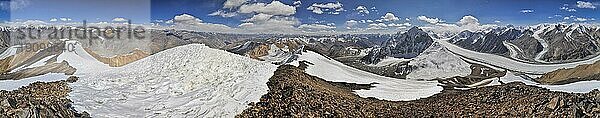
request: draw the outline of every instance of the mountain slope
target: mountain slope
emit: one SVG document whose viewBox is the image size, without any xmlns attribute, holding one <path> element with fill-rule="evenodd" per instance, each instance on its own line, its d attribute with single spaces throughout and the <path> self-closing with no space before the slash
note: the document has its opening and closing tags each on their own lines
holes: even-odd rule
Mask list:
<svg viewBox="0 0 600 118">
<path fill-rule="evenodd" d="M 465 62 L 459 57 L 455 55 L 450 52 L 439 43 L 435 42 L 427 49 L 420 55 L 410 61 L 408 65 L 413 68 L 411 72 L 407 75 L 408 80 L 409 79 L 430 80 L 438 78 L 442 79 L 457 76 L 465 76 L 469 75 L 471 71 L 470 64 Z"/>
<path fill-rule="evenodd" d="M 430 96 L 440 92 L 442 88 L 438 86 L 436 81 L 423 81 L 400 79 L 382 76 L 371 73 L 354 68 L 332 59 L 323 56 L 312 51 L 308 51 L 299 56 L 298 60 L 292 64 L 299 65 L 299 61 L 306 61 L 313 64 L 308 66 L 306 69 L 306 73 L 319 77 L 332 82 L 341 82 L 361 84 L 373 84 L 375 87 L 368 90 L 357 90 L 353 92 L 362 97 L 373 97 L 375 98 L 396 101 L 403 100 L 413 100 Z"/>
<path fill-rule="evenodd" d="M 413 58 L 417 56 L 426 49 L 433 43 L 433 39 L 425 32 L 417 27 L 413 27 L 406 32 L 401 34 L 400 33 L 396 34 L 393 38 L 385 42 L 381 47 L 372 49 L 367 56 L 363 57 L 363 62 L 370 64 L 375 64 L 388 56 L 398 58 Z"/>
<path fill-rule="evenodd" d="M 475 51 L 480 52 L 495 54 L 505 54 L 509 51 L 503 44 L 504 41 L 508 41 L 513 40 L 522 35 L 522 31 L 512 28 L 500 28 L 485 32 L 473 32 L 466 30 L 460 33 L 456 36 L 451 39 L 453 43 L 463 48 Z"/>
<path fill-rule="evenodd" d="M 275 66 L 266 62 L 262 62 L 238 55 L 196 44 L 192 44 L 169 49 L 155 54 L 140 60 L 118 68 L 113 68 L 105 72 L 92 74 L 81 77 L 78 82 L 71 85 L 74 91 L 69 95 L 78 111 L 87 111 L 94 117 L 182 117 L 186 116 L 209 117 L 231 117 L 246 108 L 248 103 L 258 101 L 261 95 L 267 93 L 266 81 L 273 73 Z"/>
<path fill-rule="evenodd" d="M 595 55 L 600 51 L 600 48 L 598 44 L 599 39 L 596 39 L 590 35 L 594 32 L 590 27 L 585 26 L 576 24 L 567 25 L 559 24 L 554 25 L 550 25 L 546 26 L 545 25 L 539 26 L 539 30 L 544 30 L 539 35 L 541 39 L 544 39 L 547 43 L 548 47 L 548 51 L 540 57 L 541 60 L 549 62 L 557 62 L 573 60 L 578 60 L 586 58 L 590 56 Z"/>
</svg>

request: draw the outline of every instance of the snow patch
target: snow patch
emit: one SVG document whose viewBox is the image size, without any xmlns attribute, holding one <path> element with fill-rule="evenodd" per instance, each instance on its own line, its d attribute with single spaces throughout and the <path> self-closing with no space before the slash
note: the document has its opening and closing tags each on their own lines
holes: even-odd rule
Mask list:
<svg viewBox="0 0 600 118">
<path fill-rule="evenodd" d="M 16 52 L 23 46 L 17 45 L 13 46 L 12 46 L 8 48 L 2 53 L 0 55 L 0 59 L 4 59 L 10 56 L 12 56 L 18 53 Z"/>
<path fill-rule="evenodd" d="M 404 62 L 410 61 L 411 59 L 398 58 L 390 57 L 386 57 L 382 59 L 376 64 L 369 64 L 369 66 L 383 67 L 384 66 L 392 65 Z"/>
<path fill-rule="evenodd" d="M 0 90 L 5 90 L 10 91 L 19 89 L 20 87 L 27 86 L 32 83 L 39 82 L 51 82 L 65 80 L 69 77 L 68 76 L 62 73 L 50 73 L 46 74 L 38 76 L 26 78 L 18 80 L 1 80 L 0 83 Z"/>
<path fill-rule="evenodd" d="M 587 64 L 591 64 L 600 60 L 600 56 L 597 56 L 590 59 L 581 61 L 575 62 L 556 64 L 533 64 L 521 62 L 505 57 L 497 55 L 477 52 L 461 48 L 453 44 L 446 42 L 446 40 L 436 40 L 450 51 L 473 60 L 500 67 L 513 71 L 523 72 L 529 74 L 542 74 L 550 72 L 556 70 L 566 68 L 573 68 L 578 65 Z"/>
<path fill-rule="evenodd" d="M 430 80 L 438 78 L 447 78 L 457 76 L 465 76 L 469 75 L 471 71 L 470 64 L 464 61 L 459 57 L 453 54 L 443 47 L 438 43 L 434 42 L 431 46 L 413 60 L 409 62 L 409 65 L 416 68 L 406 76 L 408 77 L 406 78 L 413 79 Z"/>
<path fill-rule="evenodd" d="M 94 117 L 185 117 L 189 116 L 200 117 L 233 117 L 247 108 L 250 102 L 258 102 L 260 97 L 268 92 L 266 83 L 276 69 L 275 65 L 219 50 L 210 48 L 206 46 L 197 44 L 192 44 L 168 49 L 119 68 L 111 68 L 107 71 L 96 73 L 90 73 L 86 76 L 80 78 L 78 82 L 69 85 L 74 89 L 70 94 L 70 99 L 73 100 L 75 109 L 79 111 L 87 111 Z"/>
<path fill-rule="evenodd" d="M 312 51 L 302 53 L 296 61 L 291 64 L 294 65 L 299 65 L 299 61 L 307 61 L 313 64 L 307 67 L 306 72 L 307 73 L 332 82 L 342 82 L 362 84 L 379 83 L 374 85 L 375 87 L 368 90 L 355 90 L 354 93 L 362 97 L 372 97 L 380 99 L 395 101 L 413 100 L 428 97 L 442 91 L 442 87 L 436 85 L 439 83 L 436 81 L 426 81 L 408 80 L 391 78 L 378 75 L 367 72 L 345 65 L 342 63 L 325 57 Z"/>
<path fill-rule="evenodd" d="M 576 93 L 586 93 L 591 91 L 595 89 L 600 89 L 600 81 L 595 80 L 587 81 L 582 81 L 561 85 L 542 85 L 533 81 L 525 79 L 522 77 L 518 76 L 513 72 L 507 72 L 506 76 L 500 78 L 502 82 L 506 83 L 515 82 L 522 82 L 526 84 L 527 85 L 531 85 L 549 89 L 549 90 L 554 91 L 566 92 L 571 93 L 571 92 Z M 523 76 L 527 76 L 525 75 L 520 75 Z"/>
</svg>

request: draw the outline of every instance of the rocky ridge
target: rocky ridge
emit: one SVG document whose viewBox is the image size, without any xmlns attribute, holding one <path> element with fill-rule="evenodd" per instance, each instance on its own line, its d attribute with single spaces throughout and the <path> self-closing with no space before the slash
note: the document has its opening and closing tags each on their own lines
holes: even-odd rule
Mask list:
<svg viewBox="0 0 600 118">
<path fill-rule="evenodd" d="M 71 117 L 90 117 L 86 112 L 81 113 L 75 110 L 72 106 L 72 102 L 67 98 L 68 94 L 71 90 L 70 89 L 65 81 L 59 81 L 57 82 L 48 82 L 50 83 L 37 82 L 13 91 L 0 91 L 0 117 L 4 118 L 11 117 L 58 117 L 62 118 Z"/>
<path fill-rule="evenodd" d="M 483 87 L 478 89 L 462 90 L 445 90 L 440 93 L 430 97 L 412 101 L 400 101 L 402 102 L 378 100 L 373 98 L 362 98 L 352 93 L 352 90 L 341 87 L 337 87 L 331 83 L 305 73 L 300 68 L 287 65 L 279 67 L 274 76 L 272 76 L 267 84 L 269 88 L 269 92 L 261 97 L 260 102 L 248 104 L 251 106 L 236 117 L 350 117 L 466 117 L 497 116 L 508 117 L 600 117 L 600 91 L 596 90 L 588 93 L 581 94 L 558 92 L 553 92 L 546 89 L 527 85 L 520 83 L 511 83 L 495 86 Z"/>
</svg>

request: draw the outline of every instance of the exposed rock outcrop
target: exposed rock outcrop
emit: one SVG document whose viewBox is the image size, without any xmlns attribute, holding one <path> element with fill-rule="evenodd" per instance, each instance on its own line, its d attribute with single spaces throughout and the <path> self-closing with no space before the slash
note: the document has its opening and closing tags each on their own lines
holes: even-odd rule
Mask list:
<svg viewBox="0 0 600 118">
<path fill-rule="evenodd" d="M 120 67 L 130 63 L 141 59 L 146 57 L 150 55 L 150 54 L 144 51 L 136 49 L 137 50 L 134 50 L 130 53 L 129 54 L 117 55 L 113 57 L 104 57 L 97 54 L 93 51 L 88 48 L 84 48 L 84 50 L 97 60 L 103 63 L 107 64 L 112 67 Z"/>
<path fill-rule="evenodd" d="M 0 117 L 4 118 L 11 117 L 15 118 L 22 117 L 28 117 L 33 118 L 37 117 L 41 118 L 52 117 L 60 118 L 77 117 L 90 117 L 86 112 L 81 113 L 74 110 L 72 106 L 72 102 L 67 98 L 69 92 L 71 91 L 66 82 L 62 81 L 57 82 L 51 82 L 49 83 L 37 82 L 13 91 L 8 91 L 0 90 Z"/>
<path fill-rule="evenodd" d="M 10 73 L 0 75 L 0 80 L 17 80 L 25 78 L 37 76 L 49 73 L 63 73 L 66 75 L 71 75 L 75 73 L 76 69 L 72 67 L 65 61 L 58 63 L 50 63 L 38 67 L 30 68 L 25 69 Z"/>
<path fill-rule="evenodd" d="M 507 53 L 508 49 L 503 44 L 504 41 L 510 41 L 516 39 L 522 35 L 522 31 L 511 27 L 506 28 L 504 27 L 502 28 L 498 28 L 488 32 L 473 32 L 466 30 L 460 33 L 452 39 L 453 43 L 463 48 L 475 51 L 486 53 L 496 54 L 503 55 Z"/>
<path fill-rule="evenodd" d="M 367 56 L 362 58 L 363 62 L 370 64 L 375 64 L 377 63 L 387 56 L 397 58 L 413 58 L 417 56 L 426 49 L 433 43 L 433 39 L 425 32 L 417 27 L 413 27 L 404 33 L 400 33 L 396 34 L 393 38 L 387 41 L 380 47 L 375 48 L 370 51 Z"/>
<path fill-rule="evenodd" d="M 600 117 L 600 111 L 597 110 L 600 103 L 600 91 L 596 90 L 589 93 L 581 94 L 558 92 L 553 92 L 546 89 L 527 85 L 520 83 L 509 83 L 504 85 L 484 87 L 476 89 L 464 90 L 445 90 L 440 93 L 427 98 L 411 101 L 398 102 L 379 100 L 372 98 L 362 98 L 357 95 L 353 94 L 349 88 L 339 87 L 322 79 L 306 74 L 300 68 L 288 65 L 280 66 L 267 84 L 269 88 L 269 92 L 261 98 L 260 102 L 256 103 L 250 103 L 250 107 L 236 117 L 473 117 L 488 116 L 511 117 L 591 117 Z"/>
<path fill-rule="evenodd" d="M 535 79 L 537 81 L 543 84 L 565 84 L 579 81 L 592 80 L 600 80 L 600 61 L 599 61 L 592 64 L 587 64 L 576 66 L 575 68 L 565 69 L 561 69 L 557 70 L 547 73 L 540 77 Z"/>
</svg>

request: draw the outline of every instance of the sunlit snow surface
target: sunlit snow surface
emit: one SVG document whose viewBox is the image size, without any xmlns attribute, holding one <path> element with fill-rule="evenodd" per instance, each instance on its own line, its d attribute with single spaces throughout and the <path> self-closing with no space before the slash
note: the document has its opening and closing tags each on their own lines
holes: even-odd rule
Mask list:
<svg viewBox="0 0 600 118">
<path fill-rule="evenodd" d="M 575 62 L 560 64 L 533 64 L 525 63 L 517 61 L 496 55 L 490 54 L 481 53 L 457 47 L 457 46 L 449 43 L 444 40 L 436 40 L 442 44 L 448 49 L 465 57 L 470 58 L 469 60 L 473 59 L 479 61 L 486 63 L 482 63 L 473 61 L 472 62 L 488 66 L 492 65 L 497 66 L 508 69 L 513 71 L 517 71 L 529 73 L 543 73 L 550 72 L 554 70 L 565 68 L 572 68 L 578 65 L 584 64 L 588 64 L 593 63 L 600 60 L 600 56 L 587 60 Z M 571 83 L 563 85 L 542 85 L 538 83 L 528 80 L 521 78 L 523 77 L 515 76 L 513 72 L 508 72 L 505 77 L 501 77 L 501 81 L 506 83 L 519 81 L 524 83 L 528 85 L 532 85 L 550 89 L 550 90 L 554 91 L 571 92 L 583 93 L 588 92 L 594 89 L 600 89 L 600 81 L 583 81 Z M 502 70 L 504 69 L 493 68 L 498 70 Z"/>
<path fill-rule="evenodd" d="M 73 102 L 76 110 L 89 112 L 94 117 L 184 117 L 188 116 L 201 117 L 232 117 L 247 108 L 250 102 L 257 102 L 262 95 L 266 94 L 268 89 L 266 83 L 277 67 L 267 62 L 261 62 L 245 57 L 197 44 L 191 44 L 166 50 L 119 68 L 111 68 L 103 72 L 95 73 L 87 73 L 76 82 L 70 85 L 73 89 L 69 97 Z"/>
<path fill-rule="evenodd" d="M 68 62 L 71 66 L 77 69 L 74 75 L 80 77 L 85 77 L 89 73 L 98 73 L 109 69 L 110 67 L 108 65 L 98 61 L 86 52 L 81 45 L 81 44 L 76 41 L 66 41 L 65 50 L 59 55 L 58 55 L 56 63 L 64 61 Z M 23 86 L 26 86 L 32 83 L 39 82 L 52 82 L 56 81 L 65 80 L 69 77 L 63 73 L 49 73 L 39 76 L 25 78 L 18 80 L 6 80 L 0 81 L 0 90 L 14 90 L 19 88 Z M 40 60 L 27 67 L 20 67 L 10 72 L 15 72 L 19 70 L 41 66 L 45 64 L 47 60 L 48 60 L 56 55 L 51 55 Z M 14 46 L 2 53 L 2 55 L 15 55 L 12 53 L 16 53 L 16 49 L 12 49 Z"/>
<path fill-rule="evenodd" d="M 20 50 L 21 46 L 17 45 L 18 46 L 12 46 L 8 48 L 2 53 L 0 53 L 0 59 L 4 59 L 8 57 L 16 54 L 19 48 Z"/>
<path fill-rule="evenodd" d="M 451 51 L 467 58 L 483 62 L 487 64 L 502 67 L 510 70 L 515 71 L 523 72 L 531 74 L 542 74 L 556 70 L 566 68 L 573 68 L 578 65 L 587 64 L 591 64 L 595 62 L 600 60 L 600 56 L 595 57 L 590 59 L 576 62 L 565 63 L 559 64 L 533 64 L 516 61 L 508 58 L 492 54 L 482 53 L 469 50 L 462 48 L 450 43 L 445 40 L 435 40 Z"/>
<path fill-rule="evenodd" d="M 459 56 L 455 55 L 450 52 L 437 42 L 434 42 L 433 44 L 418 56 L 408 63 L 409 65 L 416 68 L 406 76 L 410 79 L 433 80 L 439 78 L 448 78 L 458 76 L 468 76 L 471 72 L 470 64 L 462 60 Z"/>
<path fill-rule="evenodd" d="M 307 73 L 332 82 L 342 82 L 363 84 L 376 83 L 380 83 L 374 85 L 375 87 L 368 90 L 356 90 L 355 93 L 362 97 L 374 97 L 380 99 L 396 101 L 413 100 L 428 97 L 441 91 L 443 87 L 437 86 L 438 82 L 436 81 L 424 81 L 408 80 L 398 79 L 381 76 L 367 72 L 347 66 L 342 63 L 325 57 L 309 50 L 298 57 L 300 58 L 291 65 L 298 65 L 298 61 L 307 61 L 315 65 L 309 65 L 306 71 Z"/>
<path fill-rule="evenodd" d="M 534 82 L 530 80 L 524 79 L 521 77 L 517 76 L 513 73 L 512 72 L 508 72 L 505 77 L 501 77 L 501 81 L 505 83 L 514 82 L 522 82 L 526 84 L 527 85 L 531 85 L 546 88 L 552 91 L 558 91 L 572 93 L 570 92 L 579 93 L 586 93 L 591 91 L 595 89 L 600 89 L 600 81 L 595 80 L 589 81 L 582 81 L 561 85 L 542 85 L 538 83 Z"/>
<path fill-rule="evenodd" d="M 52 82 L 56 81 L 65 80 L 68 76 L 62 73 L 50 73 L 42 75 L 28 78 L 17 80 L 0 80 L 0 90 L 5 90 L 9 91 L 18 89 L 21 87 L 26 86 L 32 83 L 39 82 Z"/>
</svg>

